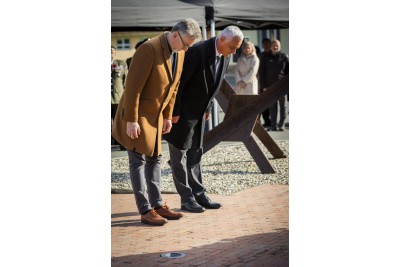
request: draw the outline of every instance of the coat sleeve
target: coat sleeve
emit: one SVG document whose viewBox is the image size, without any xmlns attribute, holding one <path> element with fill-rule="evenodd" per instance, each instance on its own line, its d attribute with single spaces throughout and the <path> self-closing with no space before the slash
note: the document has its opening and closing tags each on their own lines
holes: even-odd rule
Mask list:
<svg viewBox="0 0 400 267">
<path fill-rule="evenodd" d="M 289 74 L 289 59 L 288 55 L 285 54 L 285 66 L 283 71 L 285 75 L 288 74 Z"/>
<path fill-rule="evenodd" d="M 125 87 L 126 83 L 127 75 L 128 71 L 128 67 L 126 63 L 122 61 L 123 67 L 124 65 L 123 80 L 123 84 Z"/>
<path fill-rule="evenodd" d="M 175 103 L 178 90 L 180 82 L 178 82 L 174 90 L 170 100 L 169 102 L 163 111 L 163 118 L 166 119 L 171 120 L 173 115 L 172 116 L 173 108 Z"/>
<path fill-rule="evenodd" d="M 263 90 L 261 89 L 266 88 L 265 78 L 266 68 L 266 57 L 265 52 L 261 54 L 261 60 L 260 58 L 259 68 L 258 72 L 259 74 L 260 90 Z"/>
<path fill-rule="evenodd" d="M 126 84 L 125 88 L 124 107 L 124 117 L 126 121 L 131 122 L 138 122 L 138 111 L 140 95 L 145 85 L 151 71 L 154 59 L 154 52 L 150 44 L 143 44 L 135 53 L 132 59 L 131 64 L 132 68 L 128 72 Z"/>
<path fill-rule="evenodd" d="M 242 78 L 241 78 L 246 84 L 251 82 L 256 76 L 259 68 L 259 60 L 257 56 L 254 56 L 254 59 L 251 66 L 249 66 L 248 71 L 246 74 L 247 75 L 242 76 Z"/>
</svg>

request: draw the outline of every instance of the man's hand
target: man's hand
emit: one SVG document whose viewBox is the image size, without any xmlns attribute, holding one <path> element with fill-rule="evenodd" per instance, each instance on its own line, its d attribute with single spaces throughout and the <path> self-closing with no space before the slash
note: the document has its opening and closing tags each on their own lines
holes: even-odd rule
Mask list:
<svg viewBox="0 0 400 267">
<path fill-rule="evenodd" d="M 207 112 L 205 114 L 205 119 L 206 121 L 209 120 L 211 113 Z"/>
<path fill-rule="evenodd" d="M 164 134 L 169 133 L 172 127 L 172 122 L 170 121 L 172 120 L 164 119 L 163 123 L 162 134 Z"/>
<path fill-rule="evenodd" d="M 130 138 L 134 139 L 138 138 L 141 132 L 140 126 L 139 126 L 138 122 L 127 122 L 127 126 L 126 133 Z"/>
<path fill-rule="evenodd" d="M 179 120 L 180 116 L 176 116 L 172 117 L 172 123 L 177 123 Z"/>
<path fill-rule="evenodd" d="M 246 84 L 242 81 L 239 81 L 238 84 L 240 88 L 245 88 Z"/>
</svg>

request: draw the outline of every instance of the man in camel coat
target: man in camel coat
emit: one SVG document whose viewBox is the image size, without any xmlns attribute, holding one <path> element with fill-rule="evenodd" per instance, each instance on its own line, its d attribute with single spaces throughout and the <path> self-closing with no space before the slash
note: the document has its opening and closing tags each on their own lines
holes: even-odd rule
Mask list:
<svg viewBox="0 0 400 267">
<path fill-rule="evenodd" d="M 170 32 L 166 32 L 148 41 L 139 47 L 132 59 L 131 66 L 128 73 L 125 89 L 118 107 L 112 134 L 115 139 L 127 149 L 129 160 L 130 176 L 138 210 L 141 215 L 141 222 L 160 226 L 166 223 L 168 219 L 178 219 L 182 217 L 182 213 L 173 211 L 163 204 L 160 188 L 161 178 L 161 135 L 170 132 L 172 125 L 172 114 L 183 66 L 185 51 L 192 46 L 197 38 L 201 37 L 201 32 L 198 23 L 192 19 L 186 19 L 176 24 Z"/>
</svg>

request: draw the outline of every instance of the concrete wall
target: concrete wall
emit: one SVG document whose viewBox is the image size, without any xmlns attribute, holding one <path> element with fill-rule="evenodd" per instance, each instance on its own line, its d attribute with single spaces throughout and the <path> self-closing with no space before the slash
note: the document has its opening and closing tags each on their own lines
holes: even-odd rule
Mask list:
<svg viewBox="0 0 400 267">
<path fill-rule="evenodd" d="M 289 55 L 289 29 L 282 29 L 281 28 L 280 33 L 281 51 Z"/>
</svg>

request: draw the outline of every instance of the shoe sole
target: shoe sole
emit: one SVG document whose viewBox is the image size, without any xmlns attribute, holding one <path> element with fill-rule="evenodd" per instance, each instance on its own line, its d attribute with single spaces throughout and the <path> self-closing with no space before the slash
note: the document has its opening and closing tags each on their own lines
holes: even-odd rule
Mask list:
<svg viewBox="0 0 400 267">
<path fill-rule="evenodd" d="M 164 218 L 165 218 L 169 220 L 178 220 L 184 216 L 180 217 L 172 217 L 159 215 L 162 216 Z"/>
<path fill-rule="evenodd" d="M 184 207 L 181 207 L 181 210 L 192 212 L 197 213 L 201 213 L 205 211 L 206 210 L 190 210 Z"/>
<path fill-rule="evenodd" d="M 198 204 L 207 209 L 218 209 L 222 207 L 222 206 L 220 203 L 218 207 L 215 207 L 204 204 L 203 206 L 199 201 L 196 202 L 200 203 Z"/>
<path fill-rule="evenodd" d="M 169 222 L 166 222 L 160 223 L 145 221 L 141 221 L 142 223 L 155 226 L 162 226 L 167 223 Z"/>
<path fill-rule="evenodd" d="M 217 207 L 211 207 L 203 206 L 207 209 L 217 209 L 221 208 L 221 206 Z"/>
</svg>

